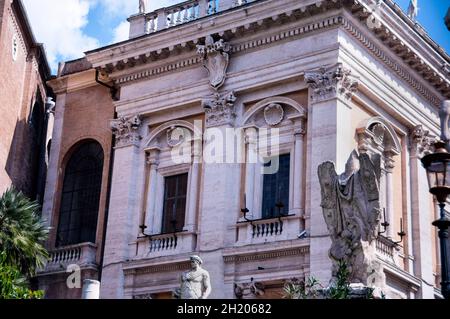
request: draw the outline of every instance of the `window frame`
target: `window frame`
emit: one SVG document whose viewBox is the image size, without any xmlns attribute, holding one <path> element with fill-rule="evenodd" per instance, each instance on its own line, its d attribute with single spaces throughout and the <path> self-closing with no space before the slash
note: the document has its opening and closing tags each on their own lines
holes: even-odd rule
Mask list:
<svg viewBox="0 0 450 319">
<path fill-rule="evenodd" d="M 71 152 L 68 154 L 66 162 L 64 166 L 64 173 L 62 176 L 62 181 L 59 199 L 58 219 L 56 227 L 55 247 L 61 247 L 77 245 L 89 242 L 95 244 L 97 240 L 98 227 L 99 223 L 99 216 L 103 183 L 103 177 L 105 166 L 105 153 L 101 144 L 95 140 L 85 140 L 73 147 Z M 92 154 L 85 154 L 79 155 L 84 146 L 86 147 L 90 145 L 97 145 L 99 153 L 96 154 L 96 159 L 100 160 L 97 156 L 101 155 L 101 162 L 100 166 L 97 166 L 98 171 L 96 173 L 98 180 L 98 197 L 96 205 L 96 219 L 94 230 L 92 235 L 93 241 L 82 240 L 82 221 L 80 223 L 77 235 L 79 239 L 75 242 L 68 240 L 63 240 L 59 239 L 61 235 L 63 227 L 62 222 L 64 201 L 63 200 L 65 194 L 71 194 L 70 207 L 70 211 L 67 212 L 67 221 L 66 225 L 67 230 L 63 232 L 71 233 L 68 231 L 73 228 L 71 225 L 72 216 L 76 210 L 80 214 L 80 209 L 73 210 L 73 200 L 75 190 L 79 193 L 84 189 L 74 189 L 75 185 L 74 184 L 68 185 L 69 190 L 65 190 L 67 178 L 70 171 L 68 170 L 72 160 L 76 160 L 76 156 L 80 156 L 80 159 L 87 156 L 92 156 Z M 79 173 L 81 172 L 78 167 L 72 174 Z M 77 219 L 81 219 L 86 216 L 82 213 Z M 85 189 L 93 190 L 95 187 L 93 186 Z M 91 179 L 94 174 L 91 174 L 90 177 Z M 70 239 L 70 234 L 68 234 L 68 235 Z"/>
<path fill-rule="evenodd" d="M 189 181 L 189 172 L 185 172 L 187 173 L 175 174 L 177 175 L 164 176 L 164 189 L 162 213 L 161 215 L 162 219 L 161 225 L 162 224 L 161 230 L 161 234 L 172 233 L 177 233 L 183 230 L 186 225 L 186 218 L 187 210 L 188 206 L 187 205 Z M 181 228 L 177 228 L 170 231 L 167 229 L 165 229 L 166 225 L 167 212 L 165 211 L 167 198 L 167 180 L 171 178 L 180 178 L 181 176 L 185 176 L 186 180 L 186 192 L 184 196 L 185 203 L 184 204 L 185 207 L 184 212 L 184 216 L 183 225 Z M 176 196 L 172 199 L 174 199 L 178 201 L 181 196 Z M 177 182 L 177 190 L 178 192 L 179 182 Z M 175 212 L 175 218 L 176 216 L 177 212 L 176 214 Z"/>
</svg>

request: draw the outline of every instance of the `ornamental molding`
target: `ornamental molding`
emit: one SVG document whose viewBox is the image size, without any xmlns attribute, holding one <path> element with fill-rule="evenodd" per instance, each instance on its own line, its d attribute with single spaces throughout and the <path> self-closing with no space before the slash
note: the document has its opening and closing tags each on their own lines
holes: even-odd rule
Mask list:
<svg viewBox="0 0 450 319">
<path fill-rule="evenodd" d="M 229 54 L 230 48 L 230 44 L 222 39 L 215 41 L 211 35 L 208 35 L 205 40 L 205 45 L 197 45 L 197 54 L 202 58 L 203 66 L 207 69 L 209 76 L 209 81 L 212 88 L 217 91 L 224 83 L 226 79 L 226 75 L 229 64 L 230 57 Z"/>
<path fill-rule="evenodd" d="M 116 84 L 123 84 L 152 77 L 154 76 L 158 76 L 165 73 L 174 71 L 182 69 L 193 66 L 198 64 L 202 61 L 201 57 L 196 56 L 169 63 L 164 65 L 150 69 L 138 72 L 117 78 L 115 81 Z"/>
<path fill-rule="evenodd" d="M 133 145 L 138 146 L 140 142 L 141 138 L 139 132 L 142 122 L 140 115 L 136 115 L 132 116 L 124 116 L 117 119 L 111 121 L 110 124 L 112 131 L 116 138 L 116 147 L 123 147 Z"/>
<path fill-rule="evenodd" d="M 411 69 L 416 70 L 421 77 L 435 88 L 442 91 L 444 95 L 450 96 L 448 80 L 433 71 L 428 62 L 413 53 L 412 49 L 393 34 L 387 28 L 383 26 L 373 31 L 377 37 L 391 49 L 395 55 L 399 57 L 409 65 L 410 69 L 405 68 L 387 56 L 385 52 L 376 45 L 357 28 L 353 23 L 343 16 L 334 16 L 283 31 L 256 39 L 235 44 L 233 44 L 230 50 L 232 54 L 266 46 L 279 41 L 294 37 L 300 37 L 304 35 L 318 30 L 330 28 L 342 25 L 345 30 L 359 41 L 364 46 L 377 58 L 397 74 L 400 78 L 406 82 L 428 101 L 435 106 L 439 106 L 440 98 L 433 93 L 411 75 Z M 202 62 L 202 58 L 198 56 L 193 56 L 188 58 L 173 62 L 164 65 L 130 74 L 119 76 L 115 81 L 116 84 L 122 84 L 164 74 L 164 73 L 182 69 L 196 65 Z M 158 57 L 153 57 L 156 52 L 147 53 L 142 57 L 138 56 L 134 58 L 117 61 L 101 67 L 104 71 L 110 73 L 116 69 L 122 69 L 126 66 L 134 65 L 139 61 L 145 60 L 152 56 L 152 62 Z M 237 33 L 234 29 L 230 32 Z M 165 50 L 157 50 L 162 52 Z"/>
<path fill-rule="evenodd" d="M 339 64 L 329 67 L 322 67 L 317 70 L 305 72 L 305 81 L 311 89 L 311 96 L 313 103 L 316 103 L 341 96 L 349 100 L 357 90 L 359 83 L 359 78 L 352 75 L 350 70 L 344 68 L 340 62 Z"/>
<path fill-rule="evenodd" d="M 264 260 L 277 258 L 281 257 L 298 256 L 307 255 L 310 251 L 309 245 L 304 247 L 301 247 L 293 249 L 280 250 L 267 252 L 259 253 L 228 255 L 223 257 L 225 263 L 236 262 L 234 263 L 241 262 L 247 262 Z"/>
<path fill-rule="evenodd" d="M 233 44 L 229 52 L 234 53 L 242 52 L 253 49 L 266 46 L 276 42 L 284 40 L 293 37 L 300 37 L 308 33 L 342 24 L 342 16 L 336 16 L 324 19 L 319 22 L 310 23 L 302 26 L 279 32 L 279 33 L 244 42 Z M 199 56 L 195 56 L 166 64 L 162 66 L 118 77 L 115 81 L 116 84 L 123 84 L 163 74 L 169 72 L 182 69 L 196 65 L 202 62 L 202 58 Z"/>
<path fill-rule="evenodd" d="M 283 121 L 285 114 L 284 110 L 281 104 L 275 103 L 270 103 L 264 110 L 264 118 L 266 123 L 270 126 L 275 126 L 279 124 Z"/>
<path fill-rule="evenodd" d="M 173 126 L 167 130 L 166 133 L 167 143 L 169 147 L 174 148 L 182 144 L 186 141 L 186 137 L 187 133 L 186 132 L 186 128 L 181 127 L 177 126 Z"/>
<path fill-rule="evenodd" d="M 420 83 L 411 76 L 411 72 L 409 70 L 407 71 L 401 66 L 386 55 L 385 52 L 367 38 L 353 23 L 346 19 L 343 19 L 343 25 L 344 29 L 348 32 L 360 42 L 364 46 L 376 57 L 380 60 L 402 79 L 410 85 L 414 89 L 420 93 L 423 97 L 434 105 L 439 106 L 440 102 L 440 98 L 431 92 Z M 424 77 L 426 81 L 430 78 Z"/>
<path fill-rule="evenodd" d="M 182 261 L 184 262 L 179 262 L 164 264 L 153 265 L 147 266 L 138 267 L 134 268 L 124 269 L 124 275 L 139 275 L 151 273 L 167 272 L 178 271 L 184 271 L 190 269 L 191 267 L 190 261 L 186 262 Z"/>
<path fill-rule="evenodd" d="M 207 98 L 202 101 L 202 106 L 205 111 L 206 117 L 206 127 L 213 127 L 225 125 L 229 125 L 234 126 L 234 122 L 236 117 L 235 108 L 235 104 L 236 98 L 233 91 L 223 94 L 216 93 L 211 97 Z"/>
</svg>

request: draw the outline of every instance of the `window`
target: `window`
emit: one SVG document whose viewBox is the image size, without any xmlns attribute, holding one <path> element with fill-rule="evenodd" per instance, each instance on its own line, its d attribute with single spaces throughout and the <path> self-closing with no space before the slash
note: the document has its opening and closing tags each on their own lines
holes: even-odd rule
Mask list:
<svg viewBox="0 0 450 319">
<path fill-rule="evenodd" d="M 18 56 L 18 40 L 16 35 L 14 35 L 12 39 L 12 57 L 14 61 L 16 61 Z"/>
<path fill-rule="evenodd" d="M 269 218 L 278 217 L 281 215 L 288 215 L 289 207 L 289 194 L 290 172 L 290 154 L 288 154 L 279 156 L 279 168 L 277 172 L 273 174 L 265 174 L 263 182 L 263 195 L 262 218 Z M 272 165 L 271 161 L 265 164 L 266 168 Z"/>
<path fill-rule="evenodd" d="M 185 223 L 186 203 L 187 193 L 188 173 L 169 177 L 165 177 L 163 220 L 162 233 L 178 232 L 182 231 Z"/>
<path fill-rule="evenodd" d="M 104 155 L 101 145 L 96 142 L 92 141 L 81 145 L 76 149 L 68 162 L 65 173 L 60 210 L 59 222 L 56 246 L 72 245 L 87 242 L 95 243 L 96 232 L 102 177 Z"/>
</svg>

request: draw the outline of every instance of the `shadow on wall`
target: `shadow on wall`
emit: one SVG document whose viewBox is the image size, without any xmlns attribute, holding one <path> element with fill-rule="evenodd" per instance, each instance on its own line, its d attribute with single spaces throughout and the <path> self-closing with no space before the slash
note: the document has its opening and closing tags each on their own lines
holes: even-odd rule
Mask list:
<svg viewBox="0 0 450 319">
<path fill-rule="evenodd" d="M 42 205 L 47 170 L 46 153 L 47 155 L 46 136 L 46 118 L 43 104 L 36 102 L 28 120 L 17 121 L 15 127 L 13 136 L 6 163 L 5 170 L 15 187 L 33 200 L 37 200 Z"/>
</svg>

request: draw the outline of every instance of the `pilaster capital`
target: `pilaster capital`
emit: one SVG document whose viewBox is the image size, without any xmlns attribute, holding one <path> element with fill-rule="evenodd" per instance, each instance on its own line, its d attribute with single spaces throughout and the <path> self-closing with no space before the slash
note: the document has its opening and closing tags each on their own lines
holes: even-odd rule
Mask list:
<svg viewBox="0 0 450 319">
<path fill-rule="evenodd" d="M 229 125 L 234 126 L 234 121 L 236 117 L 235 108 L 235 104 L 236 98 L 233 91 L 224 94 L 214 93 L 213 96 L 202 101 L 202 106 L 205 111 L 206 117 L 206 126 L 210 128 L 213 127 L 225 125 Z"/>
<path fill-rule="evenodd" d="M 311 89 L 311 96 L 313 103 L 321 102 L 329 99 L 336 98 L 340 96 L 346 99 L 350 99 L 357 90 L 359 83 L 359 78 L 352 75 L 350 70 L 344 68 L 342 64 L 339 63 L 333 66 L 324 66 L 318 69 L 305 72 L 305 81 Z"/>
<path fill-rule="evenodd" d="M 122 116 L 117 119 L 111 120 L 110 125 L 112 131 L 116 138 L 116 147 L 123 147 L 133 145 L 138 146 L 142 138 L 139 133 L 142 122 L 140 115 L 135 115 L 133 116 Z"/>
</svg>

